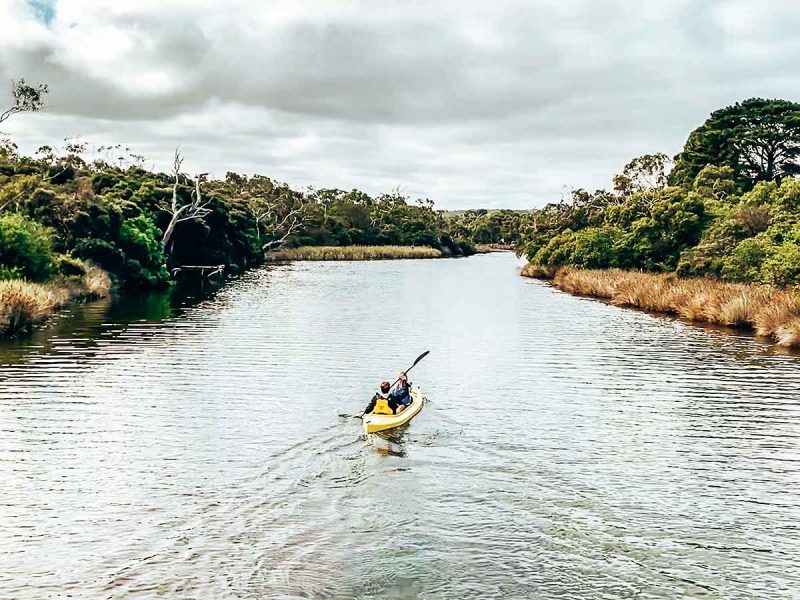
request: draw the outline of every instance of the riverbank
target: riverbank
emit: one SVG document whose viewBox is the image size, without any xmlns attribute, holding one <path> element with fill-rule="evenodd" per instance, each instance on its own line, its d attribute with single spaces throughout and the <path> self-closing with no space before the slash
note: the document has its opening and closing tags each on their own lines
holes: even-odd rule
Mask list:
<svg viewBox="0 0 800 600">
<path fill-rule="evenodd" d="M 446 255 L 440 250 L 423 246 L 304 246 L 296 248 L 285 249 L 267 253 L 265 257 L 266 262 L 309 261 L 380 260 L 432 258 L 441 258 Z"/>
<path fill-rule="evenodd" d="M 0 336 L 6 337 L 21 333 L 29 332 L 34 326 L 40 323 L 71 302 L 84 299 L 93 299 L 107 296 L 111 287 L 111 280 L 107 272 L 94 265 L 86 264 L 82 275 L 62 276 L 45 283 L 34 283 L 19 279 L 4 280 L 0 281 Z"/>
<path fill-rule="evenodd" d="M 616 306 L 632 307 L 658 313 L 675 315 L 694 322 L 728 326 L 753 331 L 756 335 L 770 338 L 780 347 L 800 349 L 800 296 L 795 291 L 763 285 L 725 283 L 710 279 L 680 278 L 674 275 L 625 271 L 617 269 L 599 270 L 586 270 L 567 267 L 557 268 L 528 264 L 521 271 L 522 276 L 550 280 L 556 288 L 571 294 L 606 299 Z"/>
<path fill-rule="evenodd" d="M 492 243 L 490 244 L 475 244 L 476 254 L 484 254 L 494 252 L 516 251 L 516 246 L 509 244 Z"/>
</svg>

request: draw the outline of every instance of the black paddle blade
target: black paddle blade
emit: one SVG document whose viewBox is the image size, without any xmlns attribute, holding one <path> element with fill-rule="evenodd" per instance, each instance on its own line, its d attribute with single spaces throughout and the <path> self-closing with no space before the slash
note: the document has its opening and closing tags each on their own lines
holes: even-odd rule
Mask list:
<svg viewBox="0 0 800 600">
<path fill-rule="evenodd" d="M 431 352 L 428 350 L 423 353 L 417 357 L 417 358 L 412 365 L 412 367 L 414 366 L 424 358 Z M 411 366 L 409 369 L 406 370 L 410 370 Z"/>
</svg>

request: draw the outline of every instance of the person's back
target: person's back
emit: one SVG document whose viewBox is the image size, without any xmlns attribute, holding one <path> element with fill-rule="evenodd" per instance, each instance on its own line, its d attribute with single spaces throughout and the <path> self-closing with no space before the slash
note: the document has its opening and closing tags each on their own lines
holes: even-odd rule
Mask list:
<svg viewBox="0 0 800 600">
<path fill-rule="evenodd" d="M 404 372 L 400 372 L 397 385 L 389 394 L 390 400 L 392 400 L 400 407 L 400 411 L 411 403 L 410 389 L 410 385 Z"/>
<path fill-rule="evenodd" d="M 364 414 L 395 414 L 396 404 L 391 398 L 390 389 L 390 385 L 388 381 L 384 381 L 380 385 L 370 402 L 364 411 Z"/>
<path fill-rule="evenodd" d="M 401 372 L 395 389 L 391 389 L 391 384 L 387 381 L 382 382 L 378 390 L 369 403 L 363 414 L 397 414 L 406 408 L 411 401 L 409 386 L 405 373 Z"/>
</svg>

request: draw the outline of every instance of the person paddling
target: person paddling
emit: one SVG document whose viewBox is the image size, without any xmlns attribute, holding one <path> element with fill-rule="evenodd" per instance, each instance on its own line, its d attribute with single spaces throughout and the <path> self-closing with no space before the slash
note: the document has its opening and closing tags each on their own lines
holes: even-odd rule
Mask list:
<svg viewBox="0 0 800 600">
<path fill-rule="evenodd" d="M 383 381 L 367 406 L 363 414 L 373 413 L 374 414 L 397 414 L 401 412 L 411 403 L 411 399 L 409 385 L 405 372 L 401 371 L 398 377 L 398 381 L 393 389 L 388 381 Z"/>
</svg>

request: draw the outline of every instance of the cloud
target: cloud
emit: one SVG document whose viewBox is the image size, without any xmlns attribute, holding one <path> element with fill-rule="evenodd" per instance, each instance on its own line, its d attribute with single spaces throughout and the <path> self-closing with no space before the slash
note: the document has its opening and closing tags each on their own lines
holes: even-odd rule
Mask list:
<svg viewBox="0 0 800 600">
<path fill-rule="evenodd" d="M 800 86 L 796 64 L 798 19 L 790 2 L 779 0 L 669 0 L 637 6 L 628 0 L 496 0 L 492 2 L 437 0 L 431 2 L 295 0 L 263 1 L 145 0 L 126 2 L 106 0 L 0 0 L 0 76 L 46 82 L 52 87 L 45 114 L 21 115 L 3 125 L 25 150 L 76 134 L 101 143 L 123 143 L 164 168 L 175 145 L 181 143 L 190 169 L 223 175 L 227 170 L 264 173 L 299 186 L 359 187 L 375 194 L 398 186 L 413 196 L 431 197 L 442 207 L 529 207 L 557 199 L 565 185 L 600 188 L 632 157 L 645 152 L 677 152 L 690 131 L 714 109 L 754 95 L 797 99 Z"/>
</svg>

